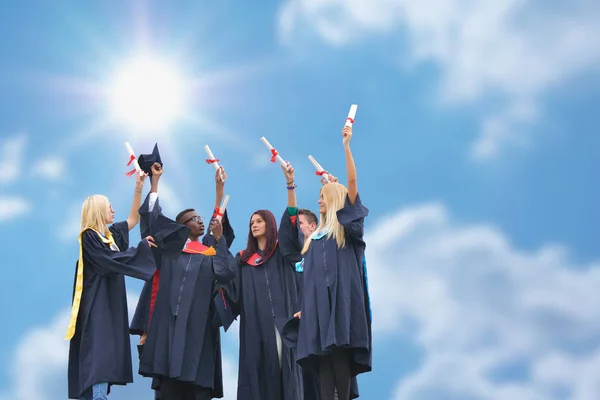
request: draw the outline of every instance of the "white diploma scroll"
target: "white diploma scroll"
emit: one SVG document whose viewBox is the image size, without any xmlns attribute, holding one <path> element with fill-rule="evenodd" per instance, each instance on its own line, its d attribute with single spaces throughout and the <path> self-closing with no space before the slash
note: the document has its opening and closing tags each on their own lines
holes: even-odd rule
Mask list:
<svg viewBox="0 0 600 400">
<path fill-rule="evenodd" d="M 354 105 L 351 105 L 348 115 L 348 116 L 345 123 L 345 127 L 352 127 L 355 117 L 357 109 L 357 105 L 356 104 L 352 104 Z"/>
<path fill-rule="evenodd" d="M 309 155 L 308 158 L 315 168 L 316 170 L 325 182 L 328 183 L 330 182 L 329 176 L 328 172 L 327 174 L 321 165 L 320 165 L 312 155 Z"/>
<path fill-rule="evenodd" d="M 209 161 L 213 160 L 217 160 L 216 159 L 213 154 L 208 145 L 205 145 L 204 147 L 207 154 L 208 158 Z M 210 163 L 214 166 L 215 170 L 219 170 L 219 165 L 217 161 L 215 161 Z M 223 175 L 221 171 L 220 170 L 219 174 L 221 181 L 224 182 L 225 180 Z"/>
<path fill-rule="evenodd" d="M 130 158 L 133 158 L 132 162 L 136 171 L 138 172 L 140 176 L 143 176 L 144 174 L 140 167 L 136 156 L 129 142 L 125 142 L 125 146 L 130 156 Z"/>
<path fill-rule="evenodd" d="M 273 147 L 268 141 L 265 137 L 261 137 L 261 140 L 265 145 L 271 152 L 273 154 L 274 147 L 273 149 Z M 287 165 L 283 158 L 278 154 L 276 156 L 277 162 L 278 160 L 281 165 L 281 166 L 287 169 Z"/>
<path fill-rule="evenodd" d="M 217 218 L 220 222 L 221 221 L 227 206 L 229 199 L 230 196 L 226 194 L 221 205 L 219 208 L 218 214 L 221 214 L 217 216 Z"/>
</svg>

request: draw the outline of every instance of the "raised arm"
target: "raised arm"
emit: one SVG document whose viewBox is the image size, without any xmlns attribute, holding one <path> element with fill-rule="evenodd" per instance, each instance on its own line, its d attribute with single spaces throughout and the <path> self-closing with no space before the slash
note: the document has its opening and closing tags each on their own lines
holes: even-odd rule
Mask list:
<svg viewBox="0 0 600 400">
<path fill-rule="evenodd" d="M 346 167 L 348 182 L 347 186 L 348 192 L 348 197 L 351 204 L 355 203 L 358 194 L 357 181 L 357 174 L 355 164 L 350 147 L 350 143 L 352 136 L 352 127 L 344 127 L 342 131 L 343 141 L 344 146 L 346 163 Z"/>
<path fill-rule="evenodd" d="M 296 194 L 295 187 L 296 189 L 295 180 L 295 176 L 294 169 L 288 161 L 287 164 L 287 169 L 282 166 L 282 168 L 286 181 L 287 185 L 288 197 L 288 208 L 297 208 L 297 203 Z"/>
<path fill-rule="evenodd" d="M 138 212 L 141 205 L 142 191 L 145 179 L 147 175 L 144 172 L 144 175 L 140 176 L 139 173 L 136 173 L 136 183 L 135 187 L 134 196 L 130 213 L 127 219 L 127 224 L 130 232 L 140 221 L 140 216 Z"/>
<path fill-rule="evenodd" d="M 224 197 L 224 181 L 228 178 L 225 170 L 222 166 L 215 172 L 216 193 L 215 204 L 212 216 L 211 221 L 220 215 L 221 216 L 222 232 L 222 236 L 225 238 L 228 248 L 230 248 L 235 238 L 235 234 L 228 218 L 228 211 L 219 210 Z M 209 225 L 209 234 L 204 235 L 201 242 L 208 247 L 216 245 L 217 241 L 214 237 Z M 223 182 L 220 177 L 220 173 L 221 171 L 224 179 Z"/>
<path fill-rule="evenodd" d="M 215 176 L 216 190 L 215 209 L 219 208 L 223 200 L 224 194 L 224 186 L 227 176 L 223 166 L 220 166 L 216 171 Z M 221 180 L 220 173 L 222 172 L 224 180 Z"/>
</svg>

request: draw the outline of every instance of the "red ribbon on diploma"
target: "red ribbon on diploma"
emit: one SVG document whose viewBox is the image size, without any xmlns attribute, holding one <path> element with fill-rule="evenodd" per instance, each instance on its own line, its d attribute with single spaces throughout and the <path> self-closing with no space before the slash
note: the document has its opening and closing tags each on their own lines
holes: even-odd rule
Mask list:
<svg viewBox="0 0 600 400">
<path fill-rule="evenodd" d="M 324 170 L 322 171 L 317 171 L 314 173 L 318 176 L 322 176 L 326 174 L 328 174 L 328 172 Z"/>
<path fill-rule="evenodd" d="M 348 117 L 346 121 L 349 121 L 352 125 L 354 123 L 354 119 L 349 117 Z"/>
<path fill-rule="evenodd" d="M 275 163 L 277 155 L 279 155 L 279 154 L 274 147 L 272 150 L 271 148 L 271 152 L 272 156 L 270 161 L 273 163 Z"/>
<path fill-rule="evenodd" d="M 134 169 L 126 173 L 127 178 L 128 177 L 131 177 L 136 171 L 135 167 Z"/>
<path fill-rule="evenodd" d="M 206 159 L 206 163 L 211 164 L 216 163 L 220 161 L 219 159 Z"/>
<path fill-rule="evenodd" d="M 132 162 L 136 159 L 135 155 L 131 154 L 133 155 L 130 155 L 130 158 L 128 164 L 127 162 L 127 166 L 131 165 Z"/>
<path fill-rule="evenodd" d="M 214 212 L 213 213 L 212 218 L 216 218 L 218 216 L 222 217 L 224 216 L 223 212 L 222 214 L 220 208 L 215 208 Z"/>
</svg>

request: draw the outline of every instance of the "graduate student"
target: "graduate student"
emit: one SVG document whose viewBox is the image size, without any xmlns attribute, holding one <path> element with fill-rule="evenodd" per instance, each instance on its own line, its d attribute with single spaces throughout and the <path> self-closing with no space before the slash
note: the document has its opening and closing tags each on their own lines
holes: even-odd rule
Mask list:
<svg viewBox="0 0 600 400">
<path fill-rule="evenodd" d="M 334 399 L 336 390 L 339 400 L 348 400 L 351 396 L 352 377 L 371 370 L 371 321 L 364 253 L 366 245 L 363 239 L 364 227 L 364 218 L 368 216 L 368 210 L 362 203 L 358 193 L 356 169 L 350 148 L 353 128 L 345 127 L 342 132 L 345 153 L 348 182 L 347 187 L 337 183 L 326 184 L 321 189 L 319 200 L 320 223 L 318 227 L 306 240 L 303 247 L 303 289 L 301 311 L 296 315 L 300 318 L 297 347 L 297 359 L 303 370 L 310 369 L 318 374 L 322 400 Z"/>
<path fill-rule="evenodd" d="M 133 204 L 129 216 L 126 221 L 114 223 L 114 211 L 108 199 L 101 195 L 94 195 L 87 198 L 83 204 L 81 218 L 81 230 L 79 236 L 79 257 L 76 268 L 71 316 L 66 335 L 66 340 L 70 340 L 68 370 L 68 395 L 70 399 L 93 400 L 105 400 L 112 385 L 125 385 L 133 381 L 130 342 L 128 332 L 128 317 L 125 280 L 125 275 L 144 280 L 151 279 L 156 269 L 155 261 L 149 246 L 155 246 L 152 236 L 142 240 L 137 247 L 129 248 L 129 232 L 139 221 L 138 209 L 140 204 L 145 175 L 141 177 L 137 173 Z"/>
<path fill-rule="evenodd" d="M 151 191 L 140 210 L 143 219 L 147 219 L 150 233 L 155 236 L 160 254 L 157 262 L 160 266 L 160 275 L 153 278 L 153 287 L 157 287 L 155 298 L 151 301 L 147 334 L 140 360 L 139 374 L 153 378 L 153 386 L 161 400 L 204 400 L 223 397 L 221 350 L 219 326 L 214 323 L 216 283 L 224 283 L 234 278 L 235 261 L 228 249 L 221 222 L 215 218 L 209 223 L 215 245 L 208 247 L 198 240 L 204 233 L 204 221 L 193 209 L 184 210 L 173 221 L 162 215 L 158 195 L 158 185 L 163 169 L 157 162 L 152 168 L 153 173 Z"/>
<path fill-rule="evenodd" d="M 290 215 L 290 222 L 283 221 L 280 225 L 279 243 L 283 253 L 290 258 L 301 259 L 296 264 L 297 280 L 299 289 L 300 301 L 303 289 L 303 265 L 301 253 L 306 239 L 317 229 L 319 222 L 317 216 L 310 210 L 301 208 L 297 208 L 297 203 L 295 190 L 288 190 L 288 211 Z M 301 370 L 304 399 L 321 400 L 321 393 L 318 374 L 309 368 Z M 288 162 L 288 168 L 282 168 L 286 181 L 293 184 L 295 180 L 295 171 Z M 357 379 L 353 377 L 350 390 L 352 399 L 359 398 Z M 339 182 L 337 178 L 329 173 L 329 182 L 321 180 L 322 184 L 333 183 Z M 293 348 L 295 353 L 296 343 L 289 344 L 289 340 L 287 343 Z M 297 336 L 297 327 L 292 328 L 294 332 L 293 337 Z M 293 323 L 286 326 L 288 331 L 295 321 L 287 321 Z M 297 219 L 294 217 L 297 213 Z"/>
<path fill-rule="evenodd" d="M 246 248 L 237 254 L 236 259 L 238 268 L 235 280 L 227 292 L 234 306 L 234 315 L 240 315 L 238 387 L 237 400 L 299 400 L 303 398 L 298 368 L 292 350 L 283 345 L 277 325 L 290 319 L 299 306 L 298 292 L 295 274 L 294 265 L 297 260 L 284 257 L 278 245 L 278 236 L 277 223 L 273 214 L 267 210 L 257 210 L 250 217 L 248 238 Z M 282 224 L 291 219 L 287 208 L 282 218 Z"/>
<path fill-rule="evenodd" d="M 140 345 L 138 345 L 138 352 L 141 357 L 147 333 L 151 306 L 155 301 L 158 288 L 158 279 L 160 279 L 160 270 L 157 270 L 153 279 L 145 283 L 139 298 L 135 312 L 130 325 L 130 335 L 140 335 Z M 215 205 L 212 217 L 214 218 L 221 213 L 219 209 L 224 197 L 224 182 L 220 177 L 221 172 L 225 179 L 227 175 L 223 167 L 215 173 L 216 192 Z M 156 169 L 160 172 L 157 179 L 159 179 L 162 172 L 162 161 L 156 145 L 152 155 L 146 155 L 140 162 L 141 167 L 148 170 L 148 174 L 152 177 L 154 163 L 157 163 Z M 226 240 L 228 249 L 230 248 L 235 238 L 235 234 L 229 220 L 227 211 L 226 209 L 221 219 L 223 230 L 223 236 Z M 140 233 L 144 237 L 148 235 L 150 231 L 150 218 L 142 218 L 140 226 Z M 152 186 L 151 193 L 149 199 L 149 207 L 151 212 L 158 195 L 157 190 L 158 181 L 156 180 L 156 186 Z M 202 244 L 209 247 L 217 244 L 214 235 L 207 234 L 202 237 Z M 194 209 L 186 209 L 181 215 L 188 213 L 194 213 Z M 156 258 L 160 258 L 161 254 L 159 250 L 154 250 Z M 190 232 L 189 242 L 194 240 Z M 155 182 L 151 177 L 151 183 Z"/>
</svg>

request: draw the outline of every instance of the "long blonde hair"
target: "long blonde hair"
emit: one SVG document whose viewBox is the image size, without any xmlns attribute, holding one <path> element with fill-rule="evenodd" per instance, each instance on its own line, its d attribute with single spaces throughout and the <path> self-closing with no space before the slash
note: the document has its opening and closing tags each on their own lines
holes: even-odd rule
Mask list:
<svg viewBox="0 0 600 400">
<path fill-rule="evenodd" d="M 339 223 L 336 212 L 344 207 L 348 191 L 344 185 L 337 183 L 329 183 L 322 187 L 321 192 L 323 200 L 326 205 L 327 211 L 320 214 L 320 223 L 316 230 L 306 239 L 301 253 L 305 254 L 308 250 L 314 236 L 321 232 L 326 231 L 328 239 L 333 237 L 336 240 L 338 249 L 346 246 L 346 237 L 345 228 Z"/>
<path fill-rule="evenodd" d="M 109 211 L 110 203 L 107 197 L 103 195 L 92 195 L 85 200 L 82 207 L 81 216 L 81 232 L 90 229 L 94 230 L 107 236 L 111 236 L 106 222 L 106 218 Z"/>
</svg>

